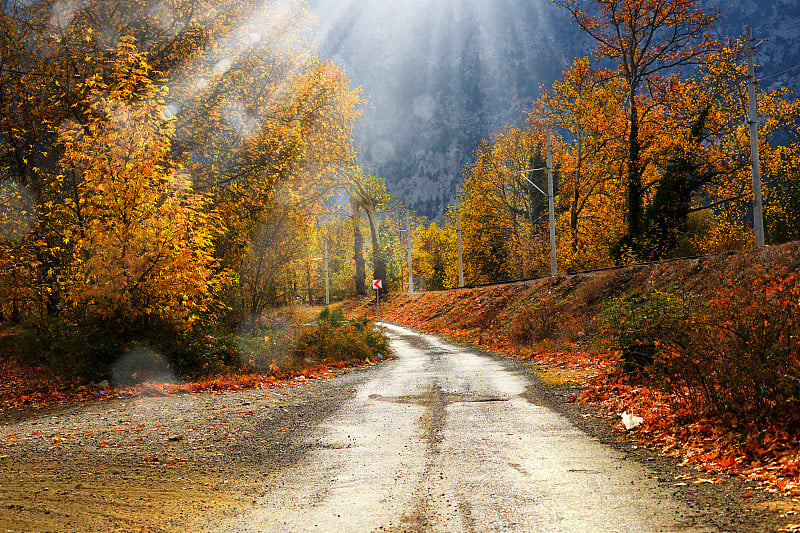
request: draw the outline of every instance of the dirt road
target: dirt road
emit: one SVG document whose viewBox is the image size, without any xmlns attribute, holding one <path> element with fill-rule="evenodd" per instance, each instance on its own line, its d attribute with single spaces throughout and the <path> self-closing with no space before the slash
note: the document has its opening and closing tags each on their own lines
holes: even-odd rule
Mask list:
<svg viewBox="0 0 800 533">
<path fill-rule="evenodd" d="M 359 389 L 358 394 L 313 435 L 313 451 L 294 467 L 271 479 L 261 505 L 225 527 L 223 531 L 431 531 L 454 532 L 489 531 L 714 531 L 663 488 L 636 462 L 625 460 L 624 455 L 595 442 L 562 417 L 537 404 L 526 379 L 493 359 L 399 327 L 388 326 L 397 360 L 376 372 Z"/>
<path fill-rule="evenodd" d="M 459 532 L 464 531 L 775 531 L 790 521 L 773 510 L 784 504 L 757 497 L 745 501 L 737 495 L 748 487 L 733 479 L 712 487 L 691 482 L 702 476 L 618 439 L 589 409 L 559 402 L 564 391 L 541 387 L 524 364 L 452 345 L 437 338 L 387 324 L 396 359 L 325 381 L 300 382 L 292 389 L 244 391 L 222 395 L 199 395 L 83 405 L 46 413 L 5 415 L 0 433 L 0 531 L 325 531 Z"/>
</svg>

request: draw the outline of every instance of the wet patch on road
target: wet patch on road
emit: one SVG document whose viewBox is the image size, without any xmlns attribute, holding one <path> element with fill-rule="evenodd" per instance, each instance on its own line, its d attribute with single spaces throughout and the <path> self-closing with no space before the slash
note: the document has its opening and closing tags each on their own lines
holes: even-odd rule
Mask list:
<svg viewBox="0 0 800 533">
<path fill-rule="evenodd" d="M 446 393 L 438 389 L 437 394 L 445 405 L 455 403 L 473 403 L 496 402 L 506 402 L 511 400 L 511 398 L 492 396 L 478 395 L 459 393 Z M 369 395 L 369 399 L 403 404 L 411 404 L 425 406 L 431 405 L 431 393 L 425 393 L 426 394 L 394 397 L 388 397 L 377 394 L 373 394 Z"/>
</svg>

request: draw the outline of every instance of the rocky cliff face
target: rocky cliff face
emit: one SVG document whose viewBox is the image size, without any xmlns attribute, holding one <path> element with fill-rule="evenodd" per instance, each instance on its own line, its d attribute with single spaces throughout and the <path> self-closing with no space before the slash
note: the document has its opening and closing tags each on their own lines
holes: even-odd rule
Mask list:
<svg viewBox="0 0 800 533">
<path fill-rule="evenodd" d="M 457 186 L 477 144 L 509 125 L 525 124 L 524 111 L 537 93 L 540 84 L 550 84 L 576 56 L 588 54 L 593 43 L 570 23 L 568 13 L 546 0 L 310 0 L 311 11 L 319 20 L 318 43 L 321 57 L 331 58 L 347 70 L 355 84 L 362 85 L 371 102 L 358 131 L 362 165 L 386 179 L 393 198 L 422 215 L 437 219 L 453 201 Z M 744 35 L 744 26 L 752 25 L 757 39 L 770 38 L 758 49 L 763 77 L 800 63 L 800 4 L 795 0 L 723 0 L 712 3 L 724 13 L 717 31 L 724 35 Z M 765 80 L 765 87 L 797 84 L 800 69 Z"/>
<path fill-rule="evenodd" d="M 772 90 L 782 86 L 800 91 L 800 69 L 782 72 L 800 64 L 800 3 L 796 0 L 724 0 L 715 2 L 709 0 L 706 5 L 714 5 L 722 12 L 716 31 L 721 35 L 727 35 L 744 38 L 746 26 L 752 26 L 755 41 L 768 40 L 759 45 L 756 60 L 758 67 L 757 75 L 764 80 L 760 83 L 764 88 Z"/>
</svg>

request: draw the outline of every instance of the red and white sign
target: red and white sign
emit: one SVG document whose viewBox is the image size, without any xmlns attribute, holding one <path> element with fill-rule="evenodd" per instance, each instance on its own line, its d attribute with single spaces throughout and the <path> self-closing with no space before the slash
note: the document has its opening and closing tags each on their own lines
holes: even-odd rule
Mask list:
<svg viewBox="0 0 800 533">
<path fill-rule="evenodd" d="M 374 290 L 378 290 L 382 289 L 382 280 L 380 279 L 376 279 L 372 281 L 372 286 Z"/>
</svg>

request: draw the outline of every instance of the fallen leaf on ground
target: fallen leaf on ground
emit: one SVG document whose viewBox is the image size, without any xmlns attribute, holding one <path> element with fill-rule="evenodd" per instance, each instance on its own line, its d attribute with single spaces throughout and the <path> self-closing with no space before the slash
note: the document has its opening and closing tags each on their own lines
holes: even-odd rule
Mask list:
<svg viewBox="0 0 800 533">
<path fill-rule="evenodd" d="M 713 477 L 715 478 L 699 478 L 697 479 L 692 483 L 697 484 L 720 484 L 725 482 L 725 480 L 721 478 L 717 477 Z"/>
</svg>

